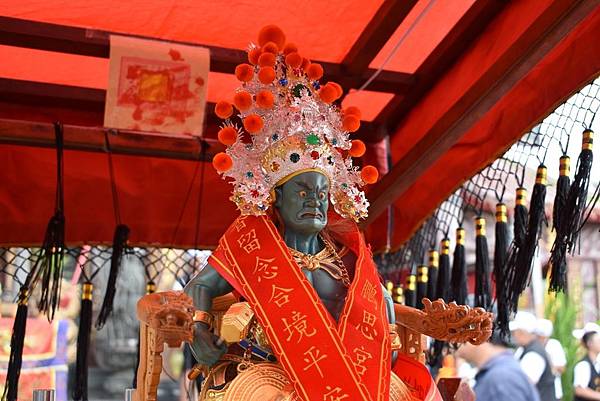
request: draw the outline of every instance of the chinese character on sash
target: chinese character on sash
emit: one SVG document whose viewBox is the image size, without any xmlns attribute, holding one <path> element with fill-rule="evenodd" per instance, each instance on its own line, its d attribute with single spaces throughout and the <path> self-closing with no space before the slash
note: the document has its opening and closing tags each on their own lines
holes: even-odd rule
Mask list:
<svg viewBox="0 0 600 401">
<path fill-rule="evenodd" d="M 361 332 L 366 339 L 373 340 L 377 333 L 377 332 L 374 326 L 377 319 L 375 315 L 365 310 L 363 312 L 363 319 L 361 323 L 357 325 L 357 329 Z"/>
<path fill-rule="evenodd" d="M 246 227 L 246 224 L 244 220 L 245 220 L 246 216 L 242 216 L 235 221 L 235 225 L 234 226 L 237 232 L 239 233 L 242 229 Z"/>
<path fill-rule="evenodd" d="M 278 266 L 271 264 L 275 260 L 274 258 L 268 259 L 264 259 L 256 256 L 256 264 L 252 274 L 257 275 L 257 281 L 260 282 L 264 279 L 269 280 L 275 278 L 277 275 Z"/>
<path fill-rule="evenodd" d="M 239 246 L 245 250 L 247 254 L 248 254 L 261 249 L 261 246 L 254 229 L 240 236 L 237 241 Z"/>
<path fill-rule="evenodd" d="M 328 356 L 325 354 L 321 355 L 321 351 L 314 346 L 312 346 L 303 354 L 306 357 L 302 359 L 308 364 L 303 368 L 304 372 L 314 366 L 322 379 L 324 377 L 319 365 L 319 362 Z"/>
<path fill-rule="evenodd" d="M 345 399 L 349 398 L 349 395 L 342 393 L 342 389 L 338 387 L 333 388 L 330 386 L 326 386 L 326 389 L 328 392 L 324 394 L 323 401 L 341 401 Z"/>
<path fill-rule="evenodd" d="M 367 280 L 365 283 L 361 292 L 361 296 L 371 303 L 376 304 L 375 297 L 377 293 L 376 287 L 371 282 Z"/>
<path fill-rule="evenodd" d="M 364 345 L 359 348 L 354 348 L 353 352 L 355 357 L 355 366 L 358 374 L 361 376 L 364 374 L 367 368 L 363 365 L 366 361 L 373 358 L 372 354 L 365 350 Z"/>
<path fill-rule="evenodd" d="M 280 308 L 286 304 L 290 302 L 289 297 L 289 293 L 294 290 L 291 288 L 283 288 L 272 285 L 272 294 L 268 302 L 273 302 Z"/>
<path fill-rule="evenodd" d="M 291 341 L 294 336 L 297 335 L 297 343 L 301 343 L 300 342 L 304 336 L 309 337 L 313 337 L 316 333 L 316 329 L 309 330 L 307 322 L 307 317 L 296 311 L 292 312 L 292 318 L 289 323 L 287 318 L 282 318 L 282 320 L 285 325 L 284 329 L 288 336 L 285 341 Z"/>
</svg>

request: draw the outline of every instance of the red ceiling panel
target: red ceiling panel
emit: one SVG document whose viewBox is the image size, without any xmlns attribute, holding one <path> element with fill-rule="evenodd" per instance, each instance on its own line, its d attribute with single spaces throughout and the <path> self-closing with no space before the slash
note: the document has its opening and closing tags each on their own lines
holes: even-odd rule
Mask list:
<svg viewBox="0 0 600 401">
<path fill-rule="evenodd" d="M 302 54 L 310 58 L 334 62 L 340 62 L 381 5 L 382 0 L 339 0 L 317 1 L 290 0 L 283 3 L 278 0 L 249 1 L 219 0 L 208 1 L 186 0 L 177 1 L 143 0 L 97 0 L 81 1 L 55 0 L 50 2 L 37 0 L 13 0 L 1 2 L 0 13 L 6 16 L 95 29 L 232 48 L 245 49 L 250 41 L 254 40 L 261 26 L 276 23 L 288 34 L 288 40 L 297 44 Z"/>
<path fill-rule="evenodd" d="M 385 69 L 402 72 L 414 73 L 428 56 L 465 13 L 475 2 L 475 0 L 420 0 L 397 29 L 370 65 L 373 68 L 380 68 L 410 27 L 419 19 L 410 33 L 405 38 L 385 67 Z"/>
</svg>

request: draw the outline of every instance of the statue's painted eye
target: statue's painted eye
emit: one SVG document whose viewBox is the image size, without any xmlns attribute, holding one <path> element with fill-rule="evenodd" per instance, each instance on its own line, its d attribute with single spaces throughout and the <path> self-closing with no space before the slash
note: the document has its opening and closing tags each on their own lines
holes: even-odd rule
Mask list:
<svg viewBox="0 0 600 401">
<path fill-rule="evenodd" d="M 320 192 L 319 195 L 319 199 L 321 200 L 325 200 L 326 198 L 326 193 L 324 192 Z"/>
<path fill-rule="evenodd" d="M 306 198 L 307 194 L 307 192 L 303 190 L 304 191 L 300 191 L 299 193 L 299 196 L 302 198 Z"/>
</svg>

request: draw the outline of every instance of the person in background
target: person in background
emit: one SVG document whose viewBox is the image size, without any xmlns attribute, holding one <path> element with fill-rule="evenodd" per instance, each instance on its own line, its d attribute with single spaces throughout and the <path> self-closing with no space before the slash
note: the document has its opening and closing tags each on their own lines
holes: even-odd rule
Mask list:
<svg viewBox="0 0 600 401">
<path fill-rule="evenodd" d="M 537 390 L 519 366 L 507 344 L 502 338 L 495 330 L 489 341 L 478 346 L 470 344 L 462 344 L 455 353 L 456 358 L 462 358 L 479 369 L 475 377 L 475 385 L 473 389 L 477 400 L 486 401 L 540 401 Z M 457 394 L 455 401 L 469 401 L 468 397 Z"/>
<path fill-rule="evenodd" d="M 583 329 L 573 330 L 573 335 L 580 340 L 586 351 L 585 356 L 575 365 L 574 372 L 574 392 L 575 394 L 574 401 L 600 400 L 600 366 L 598 363 L 598 356 L 600 352 L 600 326 L 594 323 L 587 323 Z"/>
<path fill-rule="evenodd" d="M 565 352 L 560 342 L 556 339 L 550 338 L 553 332 L 553 323 L 547 319 L 538 319 L 534 332 L 537 336 L 539 341 L 544 345 L 545 350 L 549 358 L 554 376 L 555 391 L 556 399 L 561 401 L 563 394 L 561 376 L 565 369 L 567 364 Z"/>
<path fill-rule="evenodd" d="M 538 390 L 541 401 L 556 401 L 553 375 L 550 360 L 543 346 L 539 341 L 534 333 L 537 323 L 537 319 L 533 314 L 526 312 L 517 312 L 515 319 L 508 323 L 513 342 L 522 348 L 515 353 L 515 357 L 532 384 L 534 384 Z"/>
</svg>

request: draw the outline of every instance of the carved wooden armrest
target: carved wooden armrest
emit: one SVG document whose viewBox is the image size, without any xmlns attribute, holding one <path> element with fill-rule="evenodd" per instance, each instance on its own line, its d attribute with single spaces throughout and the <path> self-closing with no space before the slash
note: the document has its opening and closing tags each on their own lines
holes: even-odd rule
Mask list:
<svg viewBox="0 0 600 401">
<path fill-rule="evenodd" d="M 480 344 L 488 340 L 492 333 L 493 315 L 481 308 L 474 308 L 464 305 L 458 305 L 454 302 L 446 304 L 441 298 L 433 302 L 424 297 L 423 301 L 424 309 L 420 310 L 397 304 L 395 305 L 396 323 L 409 329 L 436 339 L 452 343 L 462 343 L 469 342 L 476 345 Z"/>
<path fill-rule="evenodd" d="M 165 342 L 170 347 L 179 347 L 184 342 L 193 342 L 193 316 L 194 310 L 192 299 L 183 292 L 171 291 L 155 293 L 143 296 L 137 303 L 137 315 L 140 321 L 140 358 L 137 373 L 136 389 L 133 393 L 133 401 L 155 401 L 162 368 L 162 354 Z"/>
<path fill-rule="evenodd" d="M 137 374 L 136 389 L 133 394 L 134 401 L 155 401 L 162 368 L 162 354 L 165 342 L 169 347 L 180 347 L 183 342 L 192 342 L 194 337 L 194 327 L 193 316 L 195 309 L 191 297 L 181 291 L 170 291 L 145 295 L 137 303 L 137 316 L 140 321 L 140 359 Z M 211 312 L 215 318 L 215 326 L 219 333 L 222 317 L 231 305 L 238 301 L 232 293 L 214 299 Z"/>
</svg>

